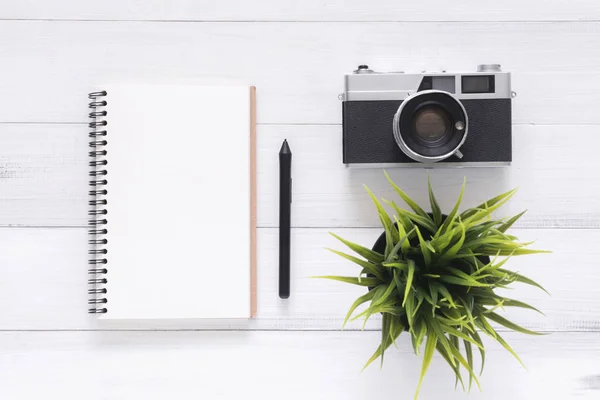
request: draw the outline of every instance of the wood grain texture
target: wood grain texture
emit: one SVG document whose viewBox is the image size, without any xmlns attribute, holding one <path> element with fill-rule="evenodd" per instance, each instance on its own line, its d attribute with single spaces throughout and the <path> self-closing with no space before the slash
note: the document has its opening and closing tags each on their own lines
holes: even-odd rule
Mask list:
<svg viewBox="0 0 600 400">
<path fill-rule="evenodd" d="M 0 302 L 0 330 L 103 329 L 143 329 L 320 330 L 338 330 L 351 303 L 364 292 L 363 288 L 331 281 L 309 278 L 318 275 L 356 275 L 358 271 L 352 264 L 333 254 L 326 251 L 325 247 L 344 249 L 325 229 L 292 229 L 292 289 L 290 299 L 282 300 L 277 296 L 278 230 L 266 228 L 258 229 L 258 311 L 255 320 L 161 321 L 98 321 L 86 314 L 87 304 L 87 235 L 85 229 L 25 229 L 3 228 L 0 232 Z M 555 230 L 516 229 L 512 232 L 523 240 L 537 240 L 535 247 L 554 250 L 553 254 L 514 258 L 506 265 L 541 282 L 553 296 L 521 284 L 511 295 L 541 308 L 547 317 L 519 310 L 507 310 L 508 316 L 530 328 L 545 331 L 600 331 L 598 320 L 600 313 L 600 277 L 596 272 L 600 250 L 595 244 L 600 238 L 600 230 Z M 335 229 L 337 233 L 350 240 L 363 244 L 373 243 L 380 233 L 379 229 Z M 366 329 L 380 329 L 379 317 L 374 317 Z M 362 322 L 358 321 L 347 326 L 349 330 L 361 329 Z M 108 277 L 110 280 L 110 244 L 108 258 Z M 110 313 L 110 294 L 107 305 Z"/>
<path fill-rule="evenodd" d="M 590 105 L 597 102 L 600 83 L 600 22 L 530 23 L 503 23 L 483 22 L 461 23 L 199 23 L 0 21 L 0 52 L 3 58 L 3 72 L 0 76 L 0 92 L 11 94 L 0 98 L 0 122 L 86 122 L 86 93 L 105 82 L 122 81 L 154 82 L 176 80 L 189 83 L 202 77 L 212 76 L 242 80 L 257 86 L 258 123 L 335 124 L 341 121 L 341 104 L 337 97 L 343 89 L 343 75 L 352 71 L 358 64 L 366 63 L 381 71 L 392 70 L 420 71 L 426 69 L 473 71 L 478 63 L 497 62 L 513 74 L 513 88 L 519 94 L 514 103 L 514 119 L 515 123 L 556 124 L 599 124 L 600 116 Z"/>
<path fill-rule="evenodd" d="M 337 332 L 349 305 L 363 289 L 308 277 L 312 275 L 354 273 L 353 266 L 323 249 L 326 245 L 342 249 L 326 232 L 332 230 L 351 240 L 368 244 L 378 236 L 377 219 L 361 185 L 365 183 L 384 198 L 392 195 L 379 170 L 347 170 L 341 164 L 341 77 L 363 62 L 379 70 L 420 71 L 424 69 L 473 70 L 478 63 L 498 62 L 514 76 L 514 163 L 510 168 L 409 170 L 395 169 L 389 173 L 420 202 L 425 201 L 425 177 L 429 172 L 444 208 L 452 203 L 463 175 L 470 181 L 465 201 L 469 206 L 504 189 L 522 186 L 506 212 L 531 209 L 514 232 L 524 239 L 539 239 L 535 247 L 553 249 L 553 254 L 511 260 L 510 267 L 541 281 L 552 294 L 551 298 L 524 285 L 511 295 L 541 307 L 548 317 L 513 311 L 509 315 L 527 327 L 556 333 L 538 338 L 505 333 L 530 370 L 526 371 L 500 347 L 490 343 L 482 393 L 472 392 L 470 399 L 598 399 L 600 391 L 600 275 L 598 271 L 600 228 L 598 148 L 600 67 L 600 3 L 586 0 L 418 1 L 379 0 L 375 4 L 361 0 L 250 1 L 146 0 L 72 1 L 68 0 L 0 0 L 0 206 L 0 397 L 8 399 L 54 398 L 69 399 L 142 398 L 223 399 L 248 397 L 302 399 L 412 398 L 420 363 L 405 337 L 386 357 L 385 367 L 358 372 L 380 341 L 378 316 L 361 333 L 356 322 L 345 332 Z M 99 324 L 86 314 L 87 205 L 87 92 L 105 82 L 178 80 L 189 83 L 206 76 L 241 80 L 258 86 L 258 226 L 258 317 L 252 321 L 176 321 Z M 277 152 L 283 138 L 289 138 L 294 153 L 293 254 L 292 297 L 287 302 L 277 298 Z M 420 399 L 466 399 L 467 395 L 452 390 L 454 380 L 443 361 L 435 357 Z M 204 331 L 172 332 L 184 328 Z"/>
<path fill-rule="evenodd" d="M 250 396 L 266 399 L 301 399 L 362 400 L 368 398 L 412 398 L 418 378 L 420 359 L 413 354 L 409 340 L 403 335 L 398 341 L 398 349 L 391 348 L 386 354 L 385 365 L 381 370 L 375 364 L 360 374 L 361 368 L 379 343 L 379 332 L 144 332 L 21 332 L 17 333 L 0 333 L 0 385 L 3 398 L 18 400 L 37 398 L 86 399 L 235 399 Z M 563 333 L 534 338 L 518 335 L 506 335 L 506 339 L 521 356 L 528 368 L 522 368 L 512 356 L 499 346 L 487 341 L 486 367 L 481 380 L 483 393 L 474 388 L 470 396 L 455 388 L 452 372 L 441 357 L 435 355 L 421 392 L 421 399 L 484 399 L 488 400 L 571 399 L 597 399 L 600 388 L 600 350 L 598 334 L 584 333 L 567 334 Z"/>
<path fill-rule="evenodd" d="M 453 206 L 464 176 L 469 180 L 463 205 L 474 206 L 496 194 L 520 186 L 520 191 L 498 216 L 514 214 L 525 209 L 530 209 L 517 228 L 600 228 L 600 204 L 597 200 L 600 184 L 595 174 L 600 168 L 596 147 L 579 144 L 597 142 L 597 126 L 578 126 L 570 129 L 577 140 L 567 140 L 565 126 L 515 125 L 513 135 L 514 161 L 512 166 L 499 168 L 419 169 L 392 168 L 388 171 L 400 186 L 420 203 L 428 203 L 426 183 L 428 173 L 444 210 Z M 341 161 L 341 126 L 287 125 L 259 125 L 258 130 L 258 227 L 278 227 L 278 151 L 284 138 L 288 139 L 294 155 L 293 175 L 294 183 L 292 222 L 293 227 L 379 227 L 377 216 L 363 185 L 367 184 L 379 197 L 397 199 L 380 169 L 351 169 L 344 167 Z M 87 127 L 82 124 L 63 125 L 49 124 L 0 124 L 1 151 L 0 162 L 0 226 L 87 226 Z"/>
<path fill-rule="evenodd" d="M 556 0 L 532 0 L 524 2 L 517 0 L 491 1 L 464 0 L 460 2 L 450 3 L 439 0 L 428 0 L 416 2 L 389 0 L 379 0 L 375 2 L 367 2 L 363 0 L 310 0 L 299 2 L 291 0 L 263 0 L 258 4 L 245 1 L 231 0 L 213 1 L 179 0 L 166 2 L 161 0 L 112 0 L 86 2 L 65 0 L 44 1 L 40 0 L 20 0 L 11 2 L 10 7 L 3 7 L 0 11 L 0 19 L 81 19 L 88 20 L 229 21 L 233 20 L 248 21 L 447 21 L 537 21 L 541 20 L 560 21 L 600 20 L 600 8 L 595 1 L 578 0 L 567 2 Z"/>
<path fill-rule="evenodd" d="M 87 162 L 88 142 L 86 125 L 38 125 L 22 124 L 12 125 L 0 124 L 0 224 L 6 226 L 19 226 L 28 225 L 32 226 L 49 225 L 56 226 L 83 225 L 87 224 L 88 166 Z"/>
</svg>

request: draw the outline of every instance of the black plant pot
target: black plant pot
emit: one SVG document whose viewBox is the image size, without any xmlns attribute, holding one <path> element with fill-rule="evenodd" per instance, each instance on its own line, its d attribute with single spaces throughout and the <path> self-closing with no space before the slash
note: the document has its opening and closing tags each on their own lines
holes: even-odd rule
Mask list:
<svg viewBox="0 0 600 400">
<path fill-rule="evenodd" d="M 386 244 L 387 244 L 385 231 L 381 233 L 381 234 L 373 245 L 372 250 L 381 254 L 385 253 Z M 478 258 L 482 263 L 487 264 L 491 261 L 489 256 L 480 256 L 476 258 Z M 406 317 L 402 317 L 403 322 L 406 327 L 405 331 L 408 331 L 408 322 Z M 442 221 L 446 219 L 447 215 L 443 214 Z M 374 287 L 368 287 L 368 290 L 371 291 Z M 366 276 L 374 277 L 374 275 L 369 274 Z M 418 244 L 418 242 L 415 242 L 414 245 Z M 396 227 L 397 225 L 395 222 L 394 224 Z M 416 238 L 412 240 L 417 240 Z"/>
<path fill-rule="evenodd" d="M 384 230 L 376 241 L 372 248 L 372 250 L 381 254 L 385 254 L 385 248 L 387 243 L 386 238 L 385 232 Z M 481 256 L 477 258 L 485 264 L 490 262 L 490 256 Z M 442 223 L 447 218 L 447 214 L 442 214 Z M 410 243 L 415 245 L 418 244 L 417 239 L 413 237 L 414 243 Z M 393 225 L 397 227 L 397 222 Z M 430 217 L 433 215 L 429 213 Z"/>
<path fill-rule="evenodd" d="M 385 248 L 387 243 L 385 231 L 379 236 L 372 248 L 372 250 L 378 253 L 383 254 L 385 253 Z M 405 328 L 404 331 L 408 332 L 409 328 L 408 319 L 404 316 L 400 317 L 403 324 Z M 374 287 L 368 287 L 369 292 L 374 289 Z M 370 277 L 374 277 L 374 274 L 366 274 Z M 397 227 L 396 223 L 393 224 Z"/>
<path fill-rule="evenodd" d="M 372 248 L 372 250 L 379 253 L 384 254 L 387 241 L 386 240 L 385 230 L 379 237 L 376 241 Z M 406 316 L 402 316 L 400 319 L 402 323 L 405 328 L 404 331 L 407 332 L 409 331 L 409 327 L 408 320 Z M 370 291 L 374 289 L 374 287 L 368 287 L 369 292 Z M 367 274 L 367 276 L 371 277 L 375 276 L 371 274 Z M 379 313 L 382 314 L 383 316 L 383 313 Z"/>
<path fill-rule="evenodd" d="M 381 233 L 381 234 L 373 245 L 372 250 L 381 254 L 385 254 L 385 248 L 387 243 L 385 231 Z"/>
<path fill-rule="evenodd" d="M 385 230 L 379 237 L 376 241 L 372 248 L 372 250 L 382 254 L 384 254 L 386 245 L 387 243 L 386 239 Z M 446 214 L 442 214 L 442 222 L 446 220 L 447 216 Z M 420 226 L 418 227 L 421 229 L 421 233 L 425 230 Z M 431 217 L 433 217 L 433 214 L 429 213 L 427 214 Z M 394 225 L 397 229 L 397 223 L 394 223 Z M 416 241 L 416 238 L 412 239 Z M 418 242 L 414 243 L 418 245 Z"/>
</svg>

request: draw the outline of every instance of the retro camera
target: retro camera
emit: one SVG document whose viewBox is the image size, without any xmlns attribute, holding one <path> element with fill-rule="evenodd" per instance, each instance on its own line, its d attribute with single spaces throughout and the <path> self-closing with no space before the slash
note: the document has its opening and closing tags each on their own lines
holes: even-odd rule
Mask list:
<svg viewBox="0 0 600 400">
<path fill-rule="evenodd" d="M 511 90 L 510 73 L 501 71 L 500 64 L 479 65 L 476 72 L 468 73 L 425 72 L 416 74 L 397 72 L 379 73 L 362 64 L 351 74 L 345 76 L 345 91 L 340 97 L 343 102 L 343 163 L 348 164 L 371 165 L 388 163 L 412 165 L 441 163 L 447 165 L 505 165 L 512 161 Z"/>
</svg>

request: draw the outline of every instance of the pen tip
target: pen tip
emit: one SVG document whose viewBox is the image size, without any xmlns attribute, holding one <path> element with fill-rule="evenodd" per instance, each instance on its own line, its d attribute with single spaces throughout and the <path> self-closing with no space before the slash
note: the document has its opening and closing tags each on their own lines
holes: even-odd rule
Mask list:
<svg viewBox="0 0 600 400">
<path fill-rule="evenodd" d="M 284 139 L 283 143 L 280 150 L 280 154 L 290 153 L 291 155 L 291 150 L 287 141 L 287 139 Z"/>
</svg>

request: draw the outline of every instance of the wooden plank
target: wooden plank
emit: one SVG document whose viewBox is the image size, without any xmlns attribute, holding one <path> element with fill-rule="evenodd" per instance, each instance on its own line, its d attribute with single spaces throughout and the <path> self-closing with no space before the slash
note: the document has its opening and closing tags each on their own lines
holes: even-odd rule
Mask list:
<svg viewBox="0 0 600 400">
<path fill-rule="evenodd" d="M 497 62 L 513 73 L 513 89 L 519 94 L 514 103 L 514 121 L 518 123 L 600 124 L 600 115 L 590 105 L 598 102 L 600 79 L 600 23 L 441 23 L 189 23 L 2 21 L 0 25 L 0 51 L 3 56 L 3 73 L 0 77 L 0 91 L 12 95 L 0 97 L 1 122 L 86 122 L 86 93 L 104 83 L 112 81 L 160 82 L 173 80 L 188 83 L 207 76 L 243 80 L 258 86 L 258 123 L 340 123 L 341 106 L 337 96 L 343 89 L 343 75 L 352 71 L 358 64 L 366 63 L 380 71 L 395 70 L 417 71 L 444 68 L 450 71 L 473 71 L 478 63 Z"/>
<path fill-rule="evenodd" d="M 228 21 L 234 20 L 247 21 L 443 21 L 538 21 L 542 20 L 565 21 L 593 20 L 600 18 L 600 8 L 596 2 L 581 0 L 566 2 L 555 0 L 544 1 L 538 0 L 524 2 L 517 0 L 507 0 L 500 2 L 468 0 L 450 4 L 440 0 L 428 0 L 417 2 L 400 2 L 392 0 L 379 1 L 375 4 L 359 0 L 308 0 L 301 3 L 292 1 L 262 0 L 259 4 L 237 0 L 227 0 L 216 2 L 185 0 L 169 1 L 167 7 L 165 2 L 158 0 L 139 1 L 135 0 L 108 0 L 100 2 L 74 2 L 67 0 L 44 1 L 38 0 L 22 0 L 1 9 L 0 18 L 5 19 L 131 20 Z"/>
<path fill-rule="evenodd" d="M 6 226 L 17 226 L 28 225 L 32 226 L 47 225 L 56 226 L 85 225 L 87 220 L 88 169 L 87 165 L 88 139 L 85 125 L 35 125 L 23 124 L 11 125 L 1 124 L 0 129 L 0 139 L 2 143 L 0 150 L 0 224 Z"/>
<path fill-rule="evenodd" d="M 431 175 L 431 180 L 442 209 L 450 211 L 455 204 L 464 177 L 467 177 L 467 188 L 463 200 L 463 208 L 475 206 L 496 195 L 517 187 L 520 192 L 498 212 L 498 216 L 514 215 L 526 209 L 530 210 L 516 226 L 527 228 L 588 227 L 598 228 L 600 221 L 600 205 L 596 197 L 600 190 L 600 181 L 595 177 L 600 167 L 600 161 L 595 155 L 598 141 L 597 126 L 579 126 L 575 127 L 516 125 L 513 131 L 513 164 L 509 167 L 479 168 L 440 168 L 426 169 L 389 168 L 388 172 L 398 185 L 420 204 L 428 208 L 427 176 Z M 359 169 L 345 167 L 342 163 L 342 138 L 340 126 L 263 126 L 259 131 L 259 226 L 278 227 L 278 152 L 284 137 L 289 141 L 293 154 L 293 187 L 292 224 L 299 227 L 352 227 L 381 226 L 376 211 L 363 185 L 367 185 L 376 195 L 404 204 L 389 184 L 380 168 Z M 564 135 L 569 128 L 578 139 L 573 142 Z"/>
<path fill-rule="evenodd" d="M 379 343 L 379 332 L 49 332 L 1 332 L 0 337 L 0 381 L 3 397 L 11 399 L 49 398 L 72 399 L 142 398 L 147 399 L 222 399 L 245 398 L 250 393 L 255 397 L 297 399 L 316 398 L 331 399 L 412 398 L 417 383 L 421 359 L 413 354 L 410 342 L 404 335 L 398 340 L 398 350 L 392 347 L 386 355 L 383 370 L 374 365 L 360 373 L 360 369 Z M 543 337 L 532 337 L 508 334 L 505 339 L 516 349 L 527 366 L 526 370 L 503 348 L 486 340 L 487 353 L 485 370 L 481 379 L 482 393 L 474 388 L 469 398 L 491 400 L 544 398 L 561 399 L 597 399 L 600 388 L 598 364 L 600 348 L 597 334 L 562 333 Z M 442 358 L 435 355 L 421 391 L 421 399 L 463 399 L 467 396 L 460 389 L 455 391 L 453 373 Z"/>
<path fill-rule="evenodd" d="M 290 300 L 280 300 L 277 295 L 278 229 L 258 229 L 258 315 L 254 320 L 174 321 L 147 321 L 99 322 L 86 314 L 87 304 L 87 235 L 85 229 L 26 229 L 2 228 L 0 232 L 0 305 L 0 330 L 97 329 L 137 329 L 316 330 L 338 330 L 350 304 L 365 290 L 361 288 L 332 281 L 309 278 L 316 275 L 355 275 L 358 271 L 352 264 L 326 251 L 325 247 L 343 248 L 338 242 L 328 234 L 326 229 L 292 229 L 292 290 Z M 541 308 L 548 317 L 518 310 L 510 310 L 508 316 L 530 328 L 545 331 L 600 331 L 600 293 L 597 289 L 600 284 L 596 261 L 600 255 L 600 249 L 595 245 L 600 238 L 600 230 L 516 230 L 512 232 L 523 240 L 537 240 L 536 248 L 553 250 L 554 254 L 515 258 L 506 265 L 539 281 L 551 292 L 552 297 L 522 284 L 511 295 Z M 377 229 L 335 229 L 337 233 L 350 240 L 367 245 L 374 242 L 381 231 Z M 379 329 L 380 321 L 376 315 L 365 329 Z M 347 326 L 349 330 L 361 329 L 362 321 L 357 321 Z M 108 270 L 110 275 L 110 245 Z M 110 295 L 107 306 L 110 312 Z"/>
<path fill-rule="evenodd" d="M 600 228 L 600 205 L 597 201 L 600 185 L 595 175 L 600 166 L 600 161 L 596 156 L 598 137 L 595 126 L 578 126 L 569 131 L 576 140 L 566 139 L 564 126 L 514 125 L 514 161 L 511 167 L 496 168 L 434 169 L 389 169 L 390 175 L 418 202 L 428 204 L 426 181 L 429 173 L 443 209 L 450 209 L 454 203 L 464 176 L 469 180 L 464 199 L 464 206 L 475 206 L 495 194 L 520 186 L 520 191 L 499 216 L 530 210 L 517 226 L 523 228 Z M 386 182 L 381 169 L 347 169 L 341 162 L 341 126 L 259 125 L 258 130 L 258 167 L 259 227 L 278 227 L 278 152 L 283 139 L 287 138 L 292 146 L 294 186 L 292 224 L 296 227 L 377 227 L 379 223 L 370 199 L 363 188 L 365 183 L 379 196 L 393 199 L 397 197 Z M 0 154 L 0 226 L 85 226 L 87 222 L 87 126 L 80 124 L 64 125 L 0 124 L 2 147 Z"/>
</svg>

